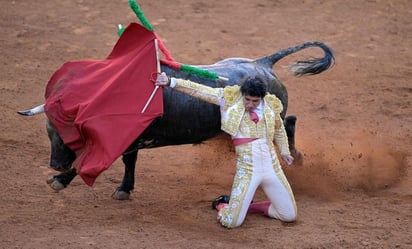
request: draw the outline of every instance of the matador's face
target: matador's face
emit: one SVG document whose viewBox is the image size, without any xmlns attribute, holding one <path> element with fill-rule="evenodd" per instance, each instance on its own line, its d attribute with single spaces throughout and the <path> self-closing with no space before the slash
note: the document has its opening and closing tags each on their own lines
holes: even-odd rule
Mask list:
<svg viewBox="0 0 412 249">
<path fill-rule="evenodd" d="M 262 98 L 258 97 L 256 97 L 248 95 L 244 95 L 243 97 L 243 101 L 245 108 L 247 111 L 251 111 L 257 107 L 260 103 L 262 100 Z"/>
</svg>

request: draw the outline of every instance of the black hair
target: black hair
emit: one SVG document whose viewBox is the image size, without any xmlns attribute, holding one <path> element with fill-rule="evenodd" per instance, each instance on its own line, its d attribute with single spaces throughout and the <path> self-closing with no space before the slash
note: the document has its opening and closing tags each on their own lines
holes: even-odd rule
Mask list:
<svg viewBox="0 0 412 249">
<path fill-rule="evenodd" d="M 245 96 L 249 96 L 262 98 L 266 95 L 267 91 L 267 86 L 266 84 L 261 78 L 257 77 L 247 77 L 242 81 L 240 89 L 242 95 Z"/>
</svg>

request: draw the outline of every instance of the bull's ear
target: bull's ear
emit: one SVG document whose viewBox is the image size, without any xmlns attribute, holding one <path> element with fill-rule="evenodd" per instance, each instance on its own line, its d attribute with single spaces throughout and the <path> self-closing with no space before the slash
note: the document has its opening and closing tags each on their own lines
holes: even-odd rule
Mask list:
<svg viewBox="0 0 412 249">
<path fill-rule="evenodd" d="M 39 113 L 43 113 L 44 111 L 44 104 L 37 106 L 28 110 L 22 111 L 18 111 L 17 113 L 21 115 L 27 116 L 31 116 Z"/>
</svg>

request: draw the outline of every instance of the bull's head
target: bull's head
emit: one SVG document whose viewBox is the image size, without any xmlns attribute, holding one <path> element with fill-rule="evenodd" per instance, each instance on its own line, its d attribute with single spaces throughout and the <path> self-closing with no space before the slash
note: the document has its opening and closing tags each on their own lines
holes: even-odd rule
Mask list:
<svg viewBox="0 0 412 249">
<path fill-rule="evenodd" d="M 63 141 L 48 119 L 46 124 L 48 136 L 50 141 L 51 147 L 50 167 L 58 171 L 66 171 L 71 168 L 73 162 L 76 158 L 76 155 L 74 151 L 70 149 L 67 145 L 65 145 Z"/>
<path fill-rule="evenodd" d="M 48 135 L 50 142 L 51 148 L 50 167 L 58 171 L 66 171 L 71 168 L 72 164 L 76 158 L 76 155 L 74 151 L 70 149 L 67 145 L 65 145 L 63 141 L 48 119 L 46 125 Z M 29 110 L 17 112 L 22 115 L 28 116 L 33 115 L 44 112 L 44 105 L 40 105 Z"/>
</svg>

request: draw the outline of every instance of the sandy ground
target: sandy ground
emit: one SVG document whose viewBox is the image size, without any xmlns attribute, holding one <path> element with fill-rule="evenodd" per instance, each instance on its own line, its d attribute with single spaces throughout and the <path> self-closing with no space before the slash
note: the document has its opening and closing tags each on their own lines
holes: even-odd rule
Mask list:
<svg viewBox="0 0 412 249">
<path fill-rule="evenodd" d="M 137 20 L 126 0 L 26 1 L 2 0 L 0 27 L 1 76 L 0 111 L 2 116 L 0 142 L 0 248 L 309 248 L 412 248 L 412 104 L 412 18 L 412 3 L 407 0 L 324 1 L 315 0 L 163 1 L 139 0 L 144 13 L 177 61 L 188 64 L 210 64 L 228 57 L 257 58 L 306 41 L 318 40 L 326 43 L 335 51 L 336 65 L 330 70 L 318 76 L 296 78 L 289 74 L 286 66 L 299 59 L 320 54 L 316 48 L 290 56 L 276 64 L 274 69 L 288 88 L 290 98 L 288 113 L 297 115 L 297 145 L 306 157 L 303 164 L 284 168 L 295 193 L 299 212 L 298 222 L 290 226 L 258 215 L 249 215 L 241 228 L 227 230 L 217 223 L 215 211 L 210 208 L 210 200 L 230 190 L 234 169 L 233 152 L 225 137 L 216 138 L 199 145 L 184 145 L 140 151 L 138 158 L 135 190 L 130 201 L 115 201 L 110 196 L 121 180 L 123 169 L 120 159 L 99 177 L 94 187 L 88 187 L 78 178 L 66 189 L 56 194 L 44 181 L 56 172 L 48 168 L 49 149 L 44 115 L 25 118 L 15 112 L 42 103 L 45 85 L 52 73 L 65 61 L 90 58 L 102 59 L 110 52 L 117 39 L 116 29 L 118 22 L 126 25 Z M 260 189 L 254 200 L 266 199 Z"/>
</svg>

